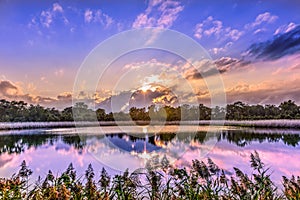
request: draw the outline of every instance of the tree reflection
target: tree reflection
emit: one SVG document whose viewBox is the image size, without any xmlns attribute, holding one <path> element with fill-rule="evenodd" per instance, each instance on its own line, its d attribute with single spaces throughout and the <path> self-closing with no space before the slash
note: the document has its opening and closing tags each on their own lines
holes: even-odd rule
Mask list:
<svg viewBox="0 0 300 200">
<path fill-rule="evenodd" d="M 265 142 L 270 143 L 276 143 L 281 142 L 286 145 L 293 147 L 298 146 L 300 141 L 300 134 L 294 133 L 274 132 L 270 133 L 269 131 L 264 132 L 255 130 L 224 130 L 218 135 L 206 132 L 199 132 L 195 134 L 186 132 L 177 133 L 157 133 L 151 136 L 146 140 L 143 133 L 139 134 L 125 134 L 125 133 L 101 135 L 94 134 L 94 135 L 74 135 L 68 134 L 49 134 L 44 132 L 36 134 L 12 134 L 0 135 L 0 155 L 5 153 L 12 154 L 19 154 L 30 148 L 37 148 L 46 145 L 54 146 L 59 142 L 66 144 L 73 147 L 78 150 L 81 150 L 87 146 L 87 140 L 91 139 L 101 141 L 105 137 L 110 140 L 118 138 L 120 148 L 130 145 L 130 146 L 134 143 L 141 142 L 145 142 L 155 149 L 166 145 L 170 142 L 175 141 L 188 144 L 192 141 L 202 144 L 213 138 L 219 141 L 226 141 L 240 147 L 244 147 L 253 143 L 261 143 Z"/>
</svg>

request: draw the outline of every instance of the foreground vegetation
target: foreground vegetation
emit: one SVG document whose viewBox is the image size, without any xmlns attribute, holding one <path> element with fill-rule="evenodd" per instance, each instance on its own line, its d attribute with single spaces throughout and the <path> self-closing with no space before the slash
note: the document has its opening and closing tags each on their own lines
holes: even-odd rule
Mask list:
<svg viewBox="0 0 300 200">
<path fill-rule="evenodd" d="M 23 101 L 7 101 L 3 99 L 0 102 L 0 122 L 44 122 L 67 121 L 74 121 L 74 117 L 78 121 L 127 121 L 131 119 L 135 121 L 147 121 L 151 120 L 164 121 L 181 121 L 221 119 L 232 120 L 251 120 L 274 119 L 300 119 L 300 107 L 291 100 L 283 102 L 278 106 L 274 105 L 249 105 L 239 101 L 232 104 L 229 104 L 225 107 L 219 107 L 211 108 L 207 107 L 202 104 L 196 105 L 184 105 L 176 107 L 166 106 L 156 107 L 152 105 L 147 108 L 141 108 L 131 107 L 128 113 L 121 112 L 113 113 L 106 113 L 105 110 L 100 108 L 96 110 L 89 109 L 87 105 L 81 102 L 77 103 L 73 107 L 68 107 L 62 110 L 58 110 L 55 108 L 46 108 L 39 105 L 29 105 Z"/>
<path fill-rule="evenodd" d="M 193 200 L 202 199 L 270 199 L 300 199 L 300 177 L 295 178 L 294 176 L 290 178 L 283 177 L 282 183 L 283 185 L 282 189 L 278 189 L 274 184 L 270 178 L 270 173 L 261 160 L 256 151 L 251 156 L 250 161 L 253 173 L 250 177 L 239 169 L 234 168 L 235 174 L 229 175 L 222 170 L 209 158 L 207 163 L 198 160 L 194 160 L 190 170 L 184 169 L 174 168 L 169 165 L 167 159 L 163 158 L 161 161 L 154 159 L 148 164 L 146 169 L 130 173 L 126 171 L 122 174 L 110 177 L 104 168 L 100 173 L 100 177 L 96 177 L 96 173 L 90 164 L 82 177 L 77 175 L 71 163 L 66 171 L 56 178 L 50 170 L 48 174 L 44 179 L 39 178 L 35 184 L 29 185 L 31 172 L 24 160 L 18 173 L 7 179 L 3 178 L 0 179 L 0 199 L 125 199 L 189 199 Z"/>
</svg>

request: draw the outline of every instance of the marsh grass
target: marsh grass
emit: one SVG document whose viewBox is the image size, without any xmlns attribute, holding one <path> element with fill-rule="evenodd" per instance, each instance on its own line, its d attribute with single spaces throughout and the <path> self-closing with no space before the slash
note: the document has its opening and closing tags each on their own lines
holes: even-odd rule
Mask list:
<svg viewBox="0 0 300 200">
<path fill-rule="evenodd" d="M 164 200 L 171 199 L 181 199 L 194 200 L 207 199 L 238 200 L 243 199 L 248 200 L 267 200 L 286 199 L 293 200 L 300 199 L 300 176 L 296 177 L 292 176 L 291 178 L 283 177 L 282 184 L 282 190 L 277 188 L 271 179 L 269 170 L 261 160 L 257 152 L 253 152 L 250 157 L 250 163 L 254 173 L 249 176 L 237 168 L 234 168 L 234 175 L 228 175 L 221 169 L 210 159 L 208 158 L 207 162 L 196 160 L 192 161 L 192 165 L 190 169 L 180 168 L 174 168 L 170 166 L 168 161 L 164 158 L 160 161 L 158 159 L 155 166 L 148 165 L 146 170 L 129 173 L 128 170 L 121 174 L 111 177 L 104 168 L 99 172 L 100 176 L 96 177 L 97 174 L 91 165 L 89 165 L 83 176 L 78 176 L 72 164 L 62 173 L 55 177 L 50 170 L 44 179 L 39 177 L 33 185 L 28 184 L 29 178 L 32 173 L 24 160 L 20 166 L 20 170 L 10 178 L 0 178 L 0 199 L 45 199 L 49 200 L 54 199 L 72 199 L 76 200 L 93 199 L 119 199 L 123 200 L 136 199 L 149 199 L 153 200 L 160 199 Z"/>
</svg>

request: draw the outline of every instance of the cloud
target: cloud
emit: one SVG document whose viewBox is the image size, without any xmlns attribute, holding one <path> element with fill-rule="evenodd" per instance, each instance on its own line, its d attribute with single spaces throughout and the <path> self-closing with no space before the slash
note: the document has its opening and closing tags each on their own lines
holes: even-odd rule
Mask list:
<svg viewBox="0 0 300 200">
<path fill-rule="evenodd" d="M 57 96 L 57 98 L 58 100 L 69 101 L 73 100 L 72 99 L 72 93 L 70 92 L 65 92 L 60 94 Z"/>
<path fill-rule="evenodd" d="M 62 6 L 60 4 L 56 3 L 53 4 L 53 10 L 52 8 L 53 12 L 59 12 L 63 13 L 64 12 Z"/>
<path fill-rule="evenodd" d="M 239 83 L 235 86 L 226 90 L 227 98 L 228 102 L 231 103 L 235 101 L 240 100 L 249 103 L 273 104 L 278 104 L 283 101 L 290 99 L 296 100 L 295 101 L 300 103 L 300 89 L 298 86 L 300 83 L 300 79 L 294 79 L 292 80 L 287 80 L 278 82 L 274 81 L 267 81 L 257 84 L 252 84 L 252 85 L 245 83 Z"/>
<path fill-rule="evenodd" d="M 279 29 L 278 27 L 274 33 L 274 35 L 285 33 L 286 33 L 292 30 L 298 26 L 294 23 L 292 22 L 287 25 L 280 26 Z"/>
<path fill-rule="evenodd" d="M 84 14 L 84 20 L 86 23 L 90 23 L 92 21 L 93 15 L 92 17 L 93 13 L 90 9 L 87 9 Z"/>
<path fill-rule="evenodd" d="M 61 20 L 65 25 L 69 24 L 69 20 L 65 16 L 63 7 L 58 3 L 54 3 L 51 8 L 45 9 L 47 10 L 42 10 L 40 14 L 33 17 L 27 26 L 30 27 L 28 28 L 41 26 L 46 28 L 50 28 L 50 26 L 55 22 L 53 21 L 57 21 Z"/>
<path fill-rule="evenodd" d="M 49 28 L 52 23 L 53 19 L 52 20 L 53 16 L 52 13 L 49 11 L 42 11 L 40 17 L 40 21 L 43 26 Z"/>
<path fill-rule="evenodd" d="M 264 42 L 259 43 L 255 43 L 250 46 L 247 51 L 247 55 L 254 57 L 257 59 L 268 60 L 276 60 L 287 55 L 292 55 L 300 52 L 300 28 L 299 24 L 298 26 L 288 32 L 278 35 L 276 35 L 271 39 Z"/>
<path fill-rule="evenodd" d="M 281 81 L 267 81 L 261 82 L 257 84 L 251 84 L 244 82 L 239 82 L 231 87 L 225 88 L 226 97 L 227 103 L 232 103 L 238 101 L 240 101 L 251 104 L 279 104 L 284 101 L 291 99 L 297 102 L 295 103 L 300 103 L 300 89 L 298 86 L 300 83 L 300 79 L 296 78 L 296 79 L 285 80 Z M 201 92 L 196 93 L 197 95 L 198 101 L 202 103 L 209 104 L 211 100 L 210 92 L 206 90 L 202 90 Z M 215 94 L 216 97 L 218 94 Z"/>
<path fill-rule="evenodd" d="M 289 73 L 294 72 L 298 70 L 300 70 L 300 64 L 296 64 L 289 67 L 285 68 L 279 68 L 275 71 L 271 74 L 273 75 L 282 75 L 282 73 Z"/>
<path fill-rule="evenodd" d="M 28 94 L 23 94 L 22 89 L 15 84 L 10 81 L 4 80 L 6 81 L 0 81 L 0 96 L 3 98 L 10 100 L 23 100 L 29 103 L 46 103 L 53 100 L 52 98 L 46 97 L 36 96 Z M 34 87 L 32 84 L 31 87 Z"/>
<path fill-rule="evenodd" d="M 245 28 L 247 28 L 247 29 L 256 27 L 263 23 L 269 23 L 267 24 L 275 22 L 278 18 L 278 16 L 270 14 L 269 12 L 266 12 L 258 15 L 253 23 L 247 24 L 246 23 Z"/>
<path fill-rule="evenodd" d="M 114 23 L 114 21 L 111 17 L 106 14 L 103 14 L 104 19 L 102 24 L 104 24 L 106 29 L 107 28 L 110 26 L 110 25 Z"/>
<path fill-rule="evenodd" d="M 98 104 L 99 107 L 105 109 L 107 113 L 108 112 L 120 112 L 118 111 L 128 112 L 131 107 L 139 107 L 137 108 L 147 107 L 154 104 L 159 105 L 170 105 L 177 106 L 178 104 L 178 99 L 176 95 L 168 88 L 155 84 L 149 85 L 150 89 L 146 91 L 144 91 L 140 89 L 133 91 L 124 91 L 118 94 L 110 96 Z"/>
<path fill-rule="evenodd" d="M 125 66 L 121 69 L 124 70 L 138 70 L 144 67 L 155 67 L 159 66 L 163 68 L 167 68 L 172 66 L 171 65 L 170 63 L 160 62 L 155 59 L 152 59 L 148 61 L 135 62 L 124 65 Z"/>
<path fill-rule="evenodd" d="M 18 95 L 20 92 L 18 87 L 11 82 L 9 81 L 3 80 L 5 81 L 0 81 L 0 92 L 1 96 L 6 97 L 10 97 Z"/>
<path fill-rule="evenodd" d="M 16 84 L 11 82 L 12 81 L 8 81 L 4 80 L 6 81 L 0 81 L 0 97 L 3 98 L 10 100 L 22 100 L 28 102 L 26 103 L 30 103 L 47 104 L 45 103 L 53 102 L 55 99 L 48 97 L 35 96 L 33 95 L 27 94 L 23 94 L 22 89 L 17 86 Z M 31 87 L 33 87 L 32 85 Z"/>
<path fill-rule="evenodd" d="M 81 91 L 77 93 L 68 92 L 64 92 L 57 95 L 47 96 L 35 95 L 36 91 L 37 93 L 36 87 L 33 83 L 25 84 L 21 82 L 14 82 L 7 80 L 5 76 L 2 77 L 6 80 L 0 80 L 0 99 L 5 99 L 9 101 L 24 101 L 29 104 L 38 104 L 47 107 L 54 107 L 58 109 L 63 109 L 63 108 L 71 106 L 73 101 L 76 102 L 83 102 L 87 103 L 91 107 L 98 104 L 103 101 L 107 98 L 111 96 L 112 92 L 110 90 L 100 89 L 91 92 Z M 41 78 L 40 81 L 44 81 Z M 43 79 L 46 77 L 42 77 Z"/>
<path fill-rule="evenodd" d="M 138 15 L 132 25 L 132 28 L 153 27 L 165 28 L 169 28 L 173 25 L 174 21 L 178 18 L 179 14 L 184 8 L 179 1 L 175 1 L 171 0 L 167 1 L 155 0 L 150 0 L 147 8 L 144 12 Z"/>
<path fill-rule="evenodd" d="M 250 61 L 246 61 L 242 59 L 233 58 L 229 57 L 222 57 L 218 59 L 213 61 L 209 60 L 203 60 L 193 64 L 193 66 L 188 67 L 183 73 L 184 77 L 189 80 L 193 80 L 202 79 L 203 77 L 207 77 L 215 75 L 221 73 L 225 73 L 231 71 L 236 70 L 247 67 L 251 62 Z"/>
<path fill-rule="evenodd" d="M 230 28 L 226 28 L 226 32 L 227 32 L 225 36 L 232 39 L 234 41 L 238 40 L 243 34 L 243 32 L 241 31 L 236 30 L 238 29 L 233 29 L 233 30 Z"/>
<path fill-rule="evenodd" d="M 267 30 L 264 28 L 260 28 L 256 30 L 253 32 L 254 35 L 260 33 L 265 32 Z"/>
<path fill-rule="evenodd" d="M 225 27 L 223 26 L 223 22 L 218 20 L 214 20 L 212 16 L 209 16 L 208 18 L 204 20 L 200 23 L 196 24 L 194 32 L 194 37 L 200 39 L 204 36 L 211 37 L 209 36 L 214 36 L 219 39 L 220 38 L 228 38 L 234 41 L 238 40 L 244 33 L 243 32 L 236 29 L 232 29 L 231 27 Z"/>
<path fill-rule="evenodd" d="M 239 69 L 243 68 L 247 66 L 251 63 L 250 61 L 246 61 L 242 59 L 233 58 L 229 57 L 223 57 L 213 62 L 215 63 L 217 68 L 220 72 L 220 73 L 224 73 L 230 71 Z"/>
<path fill-rule="evenodd" d="M 184 78 L 188 80 L 196 80 L 201 79 L 205 76 L 208 76 L 213 74 L 217 74 L 218 72 L 215 68 L 214 70 L 214 65 L 212 61 L 208 60 L 203 60 L 193 63 L 192 65 L 189 63 L 185 66 L 182 73 Z M 187 66 L 189 67 L 186 67 Z"/>
<path fill-rule="evenodd" d="M 150 86 L 151 88 L 145 92 L 146 91 L 140 90 L 138 90 L 134 92 L 131 96 L 129 104 L 129 107 L 141 107 L 148 106 L 152 104 L 154 104 L 173 105 L 174 106 L 178 104 L 178 99 L 174 93 L 168 88 L 157 85 L 154 85 L 156 84 Z"/>
<path fill-rule="evenodd" d="M 99 23 L 103 25 L 106 28 L 110 27 L 114 22 L 113 18 L 108 15 L 101 10 L 100 9 L 96 10 L 86 9 L 84 15 L 84 19 L 85 23 L 90 23 L 94 22 L 95 23 Z"/>
<path fill-rule="evenodd" d="M 230 42 L 226 43 L 226 45 L 222 47 L 217 48 L 217 47 L 210 49 L 209 51 L 213 53 L 214 54 L 224 53 L 224 52 L 228 51 L 228 50 L 233 44 L 233 42 Z"/>
<path fill-rule="evenodd" d="M 153 83 L 166 85 L 171 88 L 177 84 L 183 84 L 178 79 L 189 80 L 197 80 L 205 78 L 219 74 L 241 69 L 245 69 L 251 62 L 247 60 L 228 57 L 222 57 L 215 60 L 203 59 L 192 63 L 188 61 L 179 61 L 172 63 L 163 62 L 152 59 L 148 61 L 136 62 L 130 63 L 123 66 L 122 70 L 134 70 L 134 73 L 149 71 L 151 75 L 149 75 L 140 81 L 141 85 L 146 84 L 151 84 Z M 153 72 L 157 72 L 157 70 L 162 73 L 158 74 L 152 74 Z M 175 78 L 177 81 L 176 83 Z"/>
</svg>

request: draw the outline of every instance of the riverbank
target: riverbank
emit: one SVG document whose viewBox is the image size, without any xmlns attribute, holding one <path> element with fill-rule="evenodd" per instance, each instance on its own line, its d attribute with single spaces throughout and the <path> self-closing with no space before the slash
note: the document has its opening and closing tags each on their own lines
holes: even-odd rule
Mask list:
<svg viewBox="0 0 300 200">
<path fill-rule="evenodd" d="M 78 122 L 71 121 L 67 122 L 0 122 L 0 130 L 6 130 L 27 129 L 50 128 L 60 128 L 83 127 L 108 126 L 134 126 L 138 125 L 140 126 L 149 125 L 149 121 L 138 121 L 134 122 L 130 121 L 108 121 L 92 122 L 84 121 Z M 151 125 L 196 125 L 205 126 L 209 125 L 220 126 L 231 126 L 242 127 L 263 128 L 283 128 L 296 129 L 300 129 L 300 120 L 266 120 L 240 121 L 236 121 L 224 120 L 226 121 L 218 120 L 202 120 L 200 121 L 169 121 L 164 123 L 157 121 L 151 122 Z"/>
</svg>

